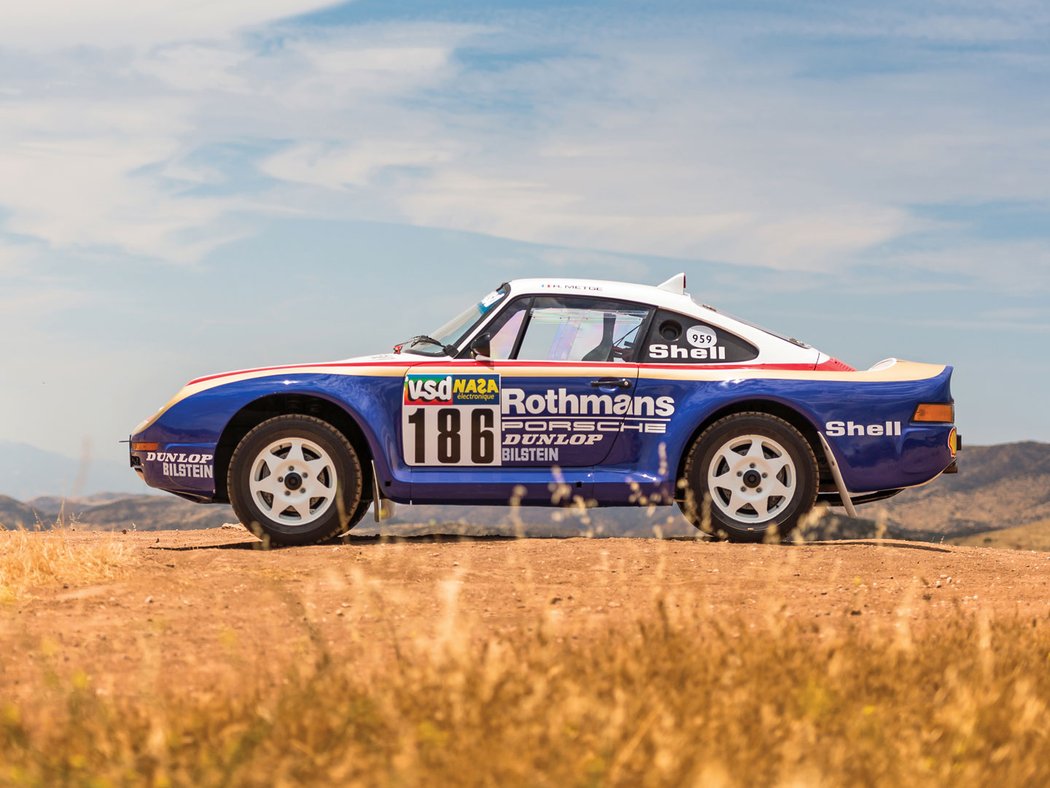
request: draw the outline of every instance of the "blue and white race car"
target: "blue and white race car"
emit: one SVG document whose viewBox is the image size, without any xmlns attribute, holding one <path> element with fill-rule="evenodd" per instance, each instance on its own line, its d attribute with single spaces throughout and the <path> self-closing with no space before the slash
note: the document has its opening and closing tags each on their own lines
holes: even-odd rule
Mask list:
<svg viewBox="0 0 1050 788">
<path fill-rule="evenodd" d="M 404 503 L 565 505 L 572 502 L 604 507 L 678 503 L 693 524 L 733 540 L 756 541 L 790 532 L 818 500 L 847 507 L 886 497 L 954 470 L 959 444 L 950 389 L 951 367 L 889 359 L 861 372 L 795 339 L 781 337 L 691 299 L 682 273 L 657 287 L 591 280 L 539 279 L 507 282 L 430 335 L 417 336 L 385 354 L 339 361 L 243 370 L 194 379 L 131 436 L 131 465 L 149 485 L 198 502 L 230 502 L 242 523 L 276 544 L 310 544 L 346 532 L 383 499 Z"/>
</svg>

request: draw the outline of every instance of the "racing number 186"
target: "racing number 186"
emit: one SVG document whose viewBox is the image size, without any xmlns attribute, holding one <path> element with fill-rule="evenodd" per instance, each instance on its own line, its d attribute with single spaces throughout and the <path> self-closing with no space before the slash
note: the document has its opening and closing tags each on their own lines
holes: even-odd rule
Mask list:
<svg viewBox="0 0 1050 788">
<path fill-rule="evenodd" d="M 476 407 L 467 409 L 418 407 L 405 418 L 415 434 L 411 436 L 414 450 L 412 460 L 415 465 L 428 465 L 428 449 L 436 447 L 436 459 L 438 464 L 449 465 L 491 465 L 496 461 L 495 413 L 493 409 Z M 462 455 L 463 442 L 469 443 L 469 459 L 464 463 Z M 435 413 L 434 419 L 428 418 L 428 413 Z M 468 421 L 464 425 L 464 415 L 469 415 Z"/>
</svg>

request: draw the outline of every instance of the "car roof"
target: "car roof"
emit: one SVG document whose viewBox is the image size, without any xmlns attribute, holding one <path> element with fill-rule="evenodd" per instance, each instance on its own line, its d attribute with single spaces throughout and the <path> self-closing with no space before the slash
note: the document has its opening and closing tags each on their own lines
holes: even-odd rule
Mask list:
<svg viewBox="0 0 1050 788">
<path fill-rule="evenodd" d="M 574 295 L 603 297 L 612 299 L 632 301 L 685 313 L 702 318 L 714 311 L 696 303 L 685 290 L 685 274 L 679 274 L 662 285 L 657 286 L 602 280 L 558 278 L 536 278 L 512 280 L 509 284 L 512 295 Z"/>
</svg>

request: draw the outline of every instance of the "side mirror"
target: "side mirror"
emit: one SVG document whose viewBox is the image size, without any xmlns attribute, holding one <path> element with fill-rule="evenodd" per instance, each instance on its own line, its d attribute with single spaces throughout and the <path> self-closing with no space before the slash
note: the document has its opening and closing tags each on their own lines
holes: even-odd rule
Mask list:
<svg viewBox="0 0 1050 788">
<path fill-rule="evenodd" d="M 487 333 L 482 333 L 473 340 L 470 346 L 470 353 L 473 358 L 489 358 L 491 354 L 491 335 Z"/>
</svg>

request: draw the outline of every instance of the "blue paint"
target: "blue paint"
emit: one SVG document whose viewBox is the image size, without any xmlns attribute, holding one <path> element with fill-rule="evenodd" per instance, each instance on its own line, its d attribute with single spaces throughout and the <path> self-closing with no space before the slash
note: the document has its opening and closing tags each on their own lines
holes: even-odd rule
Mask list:
<svg viewBox="0 0 1050 788">
<path fill-rule="evenodd" d="M 919 402 L 950 402 L 951 367 L 928 380 L 893 382 L 852 382 L 800 379 L 753 378 L 721 381 L 665 380 L 646 376 L 646 365 L 609 365 L 610 374 L 638 375 L 632 401 L 652 401 L 655 406 L 630 413 L 584 418 L 569 414 L 557 418 L 574 426 L 535 434 L 579 434 L 579 425 L 609 429 L 595 444 L 559 447 L 558 470 L 546 462 L 512 461 L 501 467 L 409 467 L 402 455 L 403 377 L 314 373 L 280 374 L 222 384 L 185 398 L 164 412 L 153 424 L 132 438 L 133 442 L 159 443 L 159 453 L 221 456 L 223 437 L 239 411 L 266 397 L 281 395 L 318 398 L 338 407 L 359 426 L 383 484 L 383 496 L 402 503 L 502 504 L 516 498 L 526 504 L 550 504 L 553 488 L 607 506 L 635 505 L 655 495 L 670 503 L 681 462 L 700 428 L 725 409 L 744 404 L 772 403 L 791 409 L 815 429 L 826 433 L 828 421 L 869 425 L 900 424 L 900 434 L 828 436 L 849 489 L 856 494 L 925 484 L 953 462 L 948 445 L 951 424 L 912 424 L 911 418 Z M 507 389 L 521 389 L 528 397 L 565 390 L 567 396 L 600 395 L 606 391 L 589 385 L 596 373 L 592 365 L 578 376 L 516 377 L 511 370 L 502 370 L 503 440 L 507 441 L 508 423 L 528 418 L 507 412 Z M 165 476 L 162 463 L 147 460 L 147 451 L 132 451 L 141 460 L 147 485 L 203 500 L 223 499 L 214 473 Z M 673 400 L 674 412 L 661 422 L 656 406 Z M 491 373 L 491 368 L 476 362 L 477 374 Z M 461 370 L 473 364 L 460 360 L 453 365 Z M 437 374 L 441 367 L 427 366 L 426 374 Z"/>
</svg>

